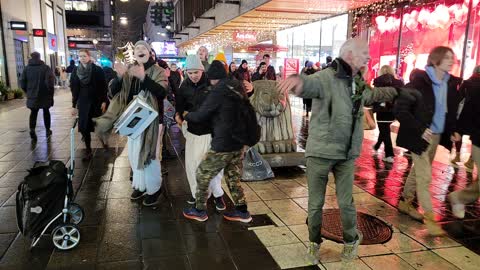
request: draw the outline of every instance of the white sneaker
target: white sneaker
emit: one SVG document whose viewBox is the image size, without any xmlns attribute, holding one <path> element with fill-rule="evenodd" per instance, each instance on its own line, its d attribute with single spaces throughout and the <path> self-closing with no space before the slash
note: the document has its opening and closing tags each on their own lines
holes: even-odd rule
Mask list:
<svg viewBox="0 0 480 270">
<path fill-rule="evenodd" d="M 382 159 L 384 162 L 390 163 L 394 163 L 394 157 L 386 157 Z"/>
<path fill-rule="evenodd" d="M 458 198 L 457 196 L 459 195 L 454 192 L 448 195 L 449 200 L 452 208 L 453 215 L 458 218 L 462 220 L 465 216 L 465 205 L 459 202 Z"/>
<path fill-rule="evenodd" d="M 312 265 L 316 265 L 319 264 L 319 254 L 320 244 L 318 244 L 314 242 L 310 242 L 308 247 L 307 256 L 309 261 Z"/>
<path fill-rule="evenodd" d="M 362 241 L 363 239 L 363 235 L 358 229 L 357 231 L 358 239 L 356 240 L 352 243 L 346 243 L 345 242 L 344 247 L 341 257 L 343 262 L 349 262 L 355 259 L 356 259 L 358 252 L 358 247 Z"/>
</svg>

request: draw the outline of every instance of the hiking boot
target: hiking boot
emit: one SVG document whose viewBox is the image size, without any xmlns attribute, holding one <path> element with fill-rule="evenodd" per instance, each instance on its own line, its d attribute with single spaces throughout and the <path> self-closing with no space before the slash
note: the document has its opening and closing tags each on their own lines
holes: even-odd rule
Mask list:
<svg viewBox="0 0 480 270">
<path fill-rule="evenodd" d="M 204 210 L 200 210 L 195 207 L 190 207 L 192 208 L 187 208 L 183 210 L 183 214 L 185 218 L 195 220 L 202 222 L 208 220 L 208 216 L 206 211 Z"/>
<path fill-rule="evenodd" d="M 417 211 L 413 205 L 412 204 L 412 200 L 400 200 L 398 206 L 398 210 L 402 213 L 409 215 L 412 218 L 418 221 L 422 221 L 423 219 L 423 215 Z"/>
<path fill-rule="evenodd" d="M 224 201 L 223 196 L 221 196 L 217 198 L 214 198 L 214 202 L 215 204 L 216 210 L 221 211 L 225 210 L 226 208 L 225 202 Z"/>
<path fill-rule="evenodd" d="M 474 162 L 472 158 L 473 157 L 470 157 L 467 162 L 464 163 L 464 166 L 468 169 L 473 170 L 474 168 Z"/>
<path fill-rule="evenodd" d="M 308 247 L 307 254 L 308 261 L 312 264 L 310 265 L 315 265 L 319 264 L 319 254 L 320 244 L 318 244 L 314 242 L 310 242 Z"/>
<path fill-rule="evenodd" d="M 230 221 L 238 221 L 244 223 L 248 223 L 252 221 L 252 218 L 249 212 L 247 211 L 243 212 L 239 210 L 236 209 L 230 212 L 224 213 L 224 218 Z"/>
<path fill-rule="evenodd" d="M 458 197 L 458 193 L 457 192 L 453 192 L 448 195 L 449 200 L 451 205 L 452 211 L 454 216 L 460 219 L 463 219 L 465 216 L 465 205 L 461 203 Z"/>
<path fill-rule="evenodd" d="M 162 191 L 160 188 L 158 191 L 151 195 L 149 195 L 147 194 L 142 203 L 145 206 L 151 206 L 159 204 L 160 200 L 159 199 L 162 193 Z"/>
<path fill-rule="evenodd" d="M 394 163 L 394 157 L 386 157 L 382 159 L 384 162 L 389 163 Z"/>
<path fill-rule="evenodd" d="M 30 130 L 30 134 L 29 132 L 31 139 L 36 141 L 37 140 L 37 136 L 35 132 L 35 130 Z"/>
<path fill-rule="evenodd" d="M 446 233 L 441 227 L 435 220 L 434 218 L 435 216 L 433 212 L 426 212 L 424 215 L 424 224 L 426 225 L 429 235 L 434 236 L 442 236 L 446 234 Z"/>
<path fill-rule="evenodd" d="M 145 191 L 141 191 L 134 189 L 134 190 L 131 195 L 131 200 L 137 200 L 141 198 L 146 195 Z"/>
<path fill-rule="evenodd" d="M 461 161 L 460 156 L 459 152 L 458 154 L 457 152 L 455 158 L 451 160 L 451 163 L 455 164 Z"/>
<path fill-rule="evenodd" d="M 358 238 L 352 243 L 345 243 L 344 246 L 341 257 L 343 262 L 349 262 L 353 260 L 357 257 L 358 251 L 358 247 L 362 241 L 363 239 L 363 234 L 358 230 L 357 229 L 357 234 Z"/>
<path fill-rule="evenodd" d="M 194 205 L 196 204 L 196 199 L 192 197 L 191 197 L 187 200 L 187 204 Z"/>
</svg>

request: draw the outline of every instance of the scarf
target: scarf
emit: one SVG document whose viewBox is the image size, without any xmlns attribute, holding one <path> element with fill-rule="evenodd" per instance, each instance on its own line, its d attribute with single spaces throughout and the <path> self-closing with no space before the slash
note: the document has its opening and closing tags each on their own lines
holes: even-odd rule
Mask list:
<svg viewBox="0 0 480 270">
<path fill-rule="evenodd" d="M 92 74 L 92 62 L 88 62 L 84 68 L 84 65 L 82 64 L 81 63 L 77 69 L 77 75 L 80 81 L 83 85 L 88 85 L 90 82 Z"/>
<path fill-rule="evenodd" d="M 134 77 L 126 73 L 122 79 L 122 86 L 120 91 L 111 101 L 106 113 L 100 117 L 94 119 L 96 126 L 95 131 L 100 138 L 108 139 L 108 137 L 115 123 L 128 106 L 130 104 L 127 104 L 129 96 L 131 90 L 136 91 L 140 91 L 144 89 L 136 89 L 141 87 L 141 83 L 135 83 L 139 81 L 134 79 Z M 137 163 L 140 170 L 144 168 L 150 164 L 151 160 L 157 159 L 156 154 L 156 150 L 159 131 L 159 121 L 157 117 L 146 129 L 141 136 L 142 138 L 142 148 Z M 158 84 L 162 84 L 166 79 L 163 69 L 156 65 L 148 66 L 150 66 L 144 71 L 148 76 Z M 143 98 L 154 110 L 158 111 L 158 100 L 149 91 L 145 91 Z M 135 89 L 132 89 L 132 81 Z"/>
</svg>

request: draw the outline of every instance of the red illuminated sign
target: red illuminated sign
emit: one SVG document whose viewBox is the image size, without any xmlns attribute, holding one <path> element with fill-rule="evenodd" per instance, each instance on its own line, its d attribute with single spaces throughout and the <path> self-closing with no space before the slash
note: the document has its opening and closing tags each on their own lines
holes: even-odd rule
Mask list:
<svg viewBox="0 0 480 270">
<path fill-rule="evenodd" d="M 52 47 L 56 47 L 56 39 L 52 38 L 51 41 L 51 45 Z"/>
<path fill-rule="evenodd" d="M 69 42 L 68 45 L 69 48 L 76 48 L 76 43 L 74 42 Z"/>
<path fill-rule="evenodd" d="M 235 31 L 233 34 L 233 40 L 239 42 L 256 42 L 257 39 L 256 38 L 257 33 L 255 32 L 251 32 Z"/>
<path fill-rule="evenodd" d="M 44 29 L 32 29 L 33 33 L 33 36 L 36 37 L 46 37 L 46 30 Z"/>
</svg>

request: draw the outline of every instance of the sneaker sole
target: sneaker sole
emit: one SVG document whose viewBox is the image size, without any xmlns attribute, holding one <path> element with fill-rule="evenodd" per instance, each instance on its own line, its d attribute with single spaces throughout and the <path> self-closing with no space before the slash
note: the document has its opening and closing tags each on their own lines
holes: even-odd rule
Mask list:
<svg viewBox="0 0 480 270">
<path fill-rule="evenodd" d="M 146 194 L 145 193 L 140 196 L 135 198 L 131 197 L 129 198 L 134 201 L 137 200 L 138 200 L 144 197 Z"/>
<path fill-rule="evenodd" d="M 187 204 L 191 205 L 195 205 L 197 203 L 195 202 L 187 201 Z"/>
<path fill-rule="evenodd" d="M 204 222 L 204 221 L 208 220 L 208 216 L 203 217 L 193 216 L 189 215 L 185 213 L 183 213 L 183 216 L 188 219 L 195 220 L 200 222 Z"/>
<path fill-rule="evenodd" d="M 221 211 L 225 210 L 226 208 L 226 206 L 224 206 L 221 208 L 217 206 L 215 206 L 216 208 L 216 210 Z"/>
<path fill-rule="evenodd" d="M 158 205 L 159 203 L 158 199 L 157 201 L 156 201 L 153 203 L 148 204 L 144 202 L 142 202 L 143 205 L 148 207 L 151 206 Z"/>
<path fill-rule="evenodd" d="M 250 217 L 247 219 L 237 218 L 233 218 L 225 216 L 224 217 L 225 219 L 231 221 L 235 221 L 244 223 L 248 223 L 252 221 L 252 217 Z"/>
</svg>

